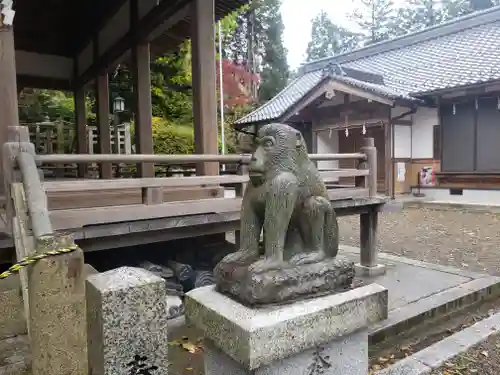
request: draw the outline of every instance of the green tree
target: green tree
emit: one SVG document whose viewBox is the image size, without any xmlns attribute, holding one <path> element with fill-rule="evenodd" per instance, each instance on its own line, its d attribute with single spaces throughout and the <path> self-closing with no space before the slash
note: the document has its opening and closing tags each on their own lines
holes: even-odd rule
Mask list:
<svg viewBox="0 0 500 375">
<path fill-rule="evenodd" d="M 258 43 L 257 50 L 260 55 L 259 57 L 261 69 L 261 82 L 258 94 L 260 102 L 265 102 L 273 97 L 286 86 L 288 80 L 289 70 L 287 62 L 287 51 L 283 43 L 283 36 L 284 26 L 280 10 L 281 0 L 260 0 L 255 9 L 255 26 L 254 28 Z"/>
<path fill-rule="evenodd" d="M 490 8 L 494 6 L 495 6 L 495 4 L 493 0 L 470 0 L 470 8 L 474 11 L 482 10 Z"/>
<path fill-rule="evenodd" d="M 347 29 L 338 26 L 333 23 L 325 11 L 321 11 L 312 21 L 311 38 L 306 50 L 306 61 L 311 61 L 335 55 L 341 53 L 347 52 L 357 47 L 359 43 L 359 35 L 352 32 Z"/>
<path fill-rule="evenodd" d="M 500 0 L 442 0 L 442 7 L 444 16 L 444 20 L 448 20 L 465 15 L 469 14 L 475 11 L 487 9 L 500 4 Z"/>
<path fill-rule="evenodd" d="M 404 6 L 397 9 L 396 14 L 397 14 L 392 23 L 391 29 L 394 36 L 400 36 L 426 27 L 430 27 L 438 24 L 442 22 L 444 18 L 443 9 L 438 6 L 438 0 L 407 0 Z"/>
<path fill-rule="evenodd" d="M 359 0 L 360 4 L 353 14 L 352 19 L 356 22 L 363 32 L 365 45 L 371 44 L 389 39 L 395 34 L 393 29 L 395 12 L 394 4 L 392 0 Z"/>
</svg>

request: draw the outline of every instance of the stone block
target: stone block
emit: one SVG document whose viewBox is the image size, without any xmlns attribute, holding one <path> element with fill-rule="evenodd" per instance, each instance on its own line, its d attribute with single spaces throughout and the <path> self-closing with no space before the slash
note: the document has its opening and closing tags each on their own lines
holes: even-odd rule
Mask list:
<svg viewBox="0 0 500 375">
<path fill-rule="evenodd" d="M 89 359 L 89 372 L 93 375 L 120 375 L 131 372 L 130 362 L 143 362 L 147 368 L 154 366 L 150 373 L 154 375 L 166 374 L 168 366 L 167 355 L 167 294 L 164 280 L 148 271 L 140 268 L 122 267 L 117 269 L 89 276 L 86 285 Z"/>
<path fill-rule="evenodd" d="M 190 323 L 201 330 L 212 347 L 216 348 L 238 365 L 243 374 L 262 368 L 275 368 L 276 363 L 287 358 L 294 358 L 309 352 L 308 358 L 320 347 L 328 348 L 329 356 L 335 359 L 334 350 L 342 350 L 342 340 L 352 340 L 359 344 L 357 332 L 366 330 L 366 326 L 387 318 L 387 302 L 388 294 L 386 289 L 376 284 L 370 284 L 346 292 L 298 301 L 285 305 L 264 306 L 257 308 L 247 307 L 216 291 L 214 285 L 193 290 L 186 294 L 185 303 L 186 317 Z M 368 356 L 363 355 L 363 370 L 366 374 Z M 274 370 L 263 374 L 276 374 L 287 373 Z M 218 374 L 236 374 L 229 371 Z M 362 333 L 366 340 L 367 346 L 367 333 Z M 293 372 L 299 374 L 308 374 L 304 372 Z M 337 374 L 348 374 L 348 372 L 340 372 Z M 210 363 L 209 355 L 206 363 Z"/>
<path fill-rule="evenodd" d="M 54 256 L 39 260 L 28 269 L 29 319 L 31 342 L 33 375 L 58 374 L 87 375 L 87 349 L 86 326 L 82 311 L 85 311 L 85 276 L 83 270 L 83 253 L 80 248 L 70 253 Z M 55 237 L 54 241 L 62 241 L 61 246 L 67 239 L 63 237 Z"/>
</svg>

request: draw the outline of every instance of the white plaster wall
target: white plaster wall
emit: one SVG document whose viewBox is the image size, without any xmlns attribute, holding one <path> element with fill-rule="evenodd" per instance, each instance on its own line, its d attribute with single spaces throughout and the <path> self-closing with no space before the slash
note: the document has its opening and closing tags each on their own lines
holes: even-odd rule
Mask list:
<svg viewBox="0 0 500 375">
<path fill-rule="evenodd" d="M 19 50 L 16 50 L 15 58 L 16 60 L 16 71 L 18 75 L 27 75 L 46 78 L 67 79 L 71 79 L 73 75 L 73 59 L 61 56 L 41 54 Z"/>
<path fill-rule="evenodd" d="M 431 158 L 433 157 L 433 126 L 439 124 L 439 121 L 437 108 L 419 108 L 417 112 L 413 116 L 413 121 L 411 141 L 412 158 L 416 159 Z"/>
<path fill-rule="evenodd" d="M 433 202 L 470 204 L 485 205 L 500 205 L 500 190 L 492 190 L 470 189 L 463 189 L 463 195 L 450 195 L 449 189 L 439 188 L 428 188 L 422 187 L 421 192 L 425 194 L 426 199 Z M 418 189 L 414 188 L 412 192 L 417 192 Z"/>
<path fill-rule="evenodd" d="M 317 151 L 318 154 L 339 153 L 339 142 L 338 131 L 332 131 L 331 134 L 329 130 L 313 133 L 313 137 L 316 133 Z M 335 169 L 339 168 L 339 161 L 318 161 L 318 170 L 324 170 Z"/>
<path fill-rule="evenodd" d="M 411 126 L 395 125 L 394 128 L 394 158 L 412 158 L 412 131 Z"/>
<path fill-rule="evenodd" d="M 402 115 L 402 114 L 408 112 L 410 109 L 408 107 L 404 107 L 399 106 L 392 108 L 391 109 L 391 117 L 394 117 Z M 411 119 L 411 115 L 409 115 L 403 118 L 405 120 L 409 120 Z"/>
</svg>

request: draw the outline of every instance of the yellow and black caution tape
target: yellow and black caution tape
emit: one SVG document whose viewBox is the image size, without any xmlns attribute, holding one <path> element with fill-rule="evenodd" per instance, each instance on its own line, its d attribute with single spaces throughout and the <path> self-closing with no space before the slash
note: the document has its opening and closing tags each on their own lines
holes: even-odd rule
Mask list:
<svg viewBox="0 0 500 375">
<path fill-rule="evenodd" d="M 0 280 L 5 279 L 10 276 L 17 273 L 22 269 L 29 265 L 34 263 L 41 259 L 49 257 L 72 252 L 78 249 L 78 245 L 77 244 L 64 248 L 60 248 L 55 250 L 51 250 L 31 255 L 24 258 L 20 261 L 9 268 L 7 271 L 0 273 Z"/>
</svg>

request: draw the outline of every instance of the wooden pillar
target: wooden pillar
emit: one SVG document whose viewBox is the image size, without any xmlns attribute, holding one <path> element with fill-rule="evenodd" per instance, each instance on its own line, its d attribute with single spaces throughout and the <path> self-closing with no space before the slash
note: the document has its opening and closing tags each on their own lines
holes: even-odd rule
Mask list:
<svg viewBox="0 0 500 375">
<path fill-rule="evenodd" d="M 191 32 L 192 52 L 193 110 L 194 120 L 195 154 L 218 154 L 217 119 L 216 71 L 215 40 L 214 0 L 195 0 L 192 4 L 192 28 Z M 197 175 L 217 175 L 219 171 L 219 163 L 198 163 L 197 168 Z"/>
<path fill-rule="evenodd" d="M 98 132 L 99 154 L 111 154 L 110 130 L 109 109 L 109 90 L 108 75 L 105 73 L 99 75 L 96 79 L 97 126 Z M 104 179 L 110 179 L 112 176 L 112 164 L 108 162 L 100 164 L 100 177 Z"/>
<path fill-rule="evenodd" d="M 74 95 L 75 106 L 76 132 L 76 150 L 77 154 L 88 154 L 87 145 L 87 139 L 86 116 L 85 91 L 84 87 L 80 87 L 75 90 Z M 87 164 L 83 163 L 78 163 L 78 177 L 82 178 L 86 177 L 87 171 Z"/>
<path fill-rule="evenodd" d="M 384 125 L 384 136 L 385 158 L 385 164 L 384 162 L 385 170 L 385 195 L 390 196 L 391 192 L 391 187 L 393 184 L 393 178 L 394 174 L 392 168 L 393 163 L 392 162 L 393 158 L 392 151 L 392 124 L 389 117 L 389 119 Z"/>
<path fill-rule="evenodd" d="M 135 122 L 135 145 L 137 154 L 153 154 L 152 121 L 152 108 L 151 89 L 150 66 L 150 53 L 149 44 L 139 44 L 132 48 L 132 69 L 133 83 Z M 154 177 L 154 163 L 142 163 L 137 165 L 138 173 L 138 177 Z"/>
<path fill-rule="evenodd" d="M 15 51 L 14 42 L 13 28 L 2 24 L 2 17 L 0 14 L 0 147 L 7 141 L 8 126 L 19 126 L 18 103 L 18 97 L 16 81 Z M 4 195 L 3 173 L 0 168 L 0 194 Z"/>
</svg>

